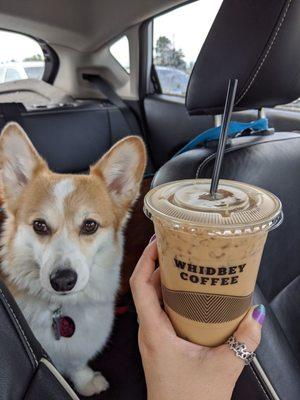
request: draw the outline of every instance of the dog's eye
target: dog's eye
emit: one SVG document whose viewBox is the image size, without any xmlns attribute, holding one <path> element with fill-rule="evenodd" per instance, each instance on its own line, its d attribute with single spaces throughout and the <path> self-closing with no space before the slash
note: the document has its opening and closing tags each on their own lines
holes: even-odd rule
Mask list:
<svg viewBox="0 0 300 400">
<path fill-rule="evenodd" d="M 40 235 L 47 235 L 51 233 L 51 231 L 46 222 L 42 219 L 38 219 L 33 221 L 33 228 L 36 233 Z"/>
<path fill-rule="evenodd" d="M 97 230 L 99 226 L 99 225 L 95 220 L 91 219 L 88 219 L 84 221 L 81 227 L 80 233 L 82 234 L 89 235 L 94 234 Z"/>
</svg>

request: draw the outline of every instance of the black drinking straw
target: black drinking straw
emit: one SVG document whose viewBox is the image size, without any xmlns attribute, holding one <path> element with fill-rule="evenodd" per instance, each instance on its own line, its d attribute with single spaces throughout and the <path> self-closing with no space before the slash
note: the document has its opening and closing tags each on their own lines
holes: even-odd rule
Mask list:
<svg viewBox="0 0 300 400">
<path fill-rule="evenodd" d="M 230 79 L 228 85 L 226 100 L 224 110 L 219 141 L 217 151 L 213 172 L 210 190 L 210 195 L 215 198 L 217 191 L 219 180 L 220 171 L 223 159 L 226 140 L 229 123 L 231 119 L 232 112 L 234 104 L 235 97 L 238 80 L 236 79 Z"/>
</svg>

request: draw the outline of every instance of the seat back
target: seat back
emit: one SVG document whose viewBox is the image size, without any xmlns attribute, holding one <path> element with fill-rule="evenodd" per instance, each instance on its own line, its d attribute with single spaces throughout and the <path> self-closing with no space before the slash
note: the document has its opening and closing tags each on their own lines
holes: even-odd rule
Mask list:
<svg viewBox="0 0 300 400">
<path fill-rule="evenodd" d="M 41 155 L 46 159 L 51 169 L 56 172 L 67 173 L 79 173 L 85 171 L 118 140 L 128 135 L 140 135 L 140 130 L 137 121 L 134 128 L 130 127 L 119 109 L 107 102 L 77 102 L 61 106 L 57 106 L 53 108 L 41 107 L 37 109 L 27 110 L 21 104 L 11 103 L 0 103 L 0 131 L 7 122 L 14 120 L 20 123 Z"/>
</svg>

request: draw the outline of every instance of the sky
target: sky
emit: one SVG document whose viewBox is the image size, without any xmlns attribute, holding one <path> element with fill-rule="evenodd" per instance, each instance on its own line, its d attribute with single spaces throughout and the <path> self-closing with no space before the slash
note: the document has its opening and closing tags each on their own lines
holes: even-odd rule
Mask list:
<svg viewBox="0 0 300 400">
<path fill-rule="evenodd" d="M 188 63 L 195 61 L 202 46 L 206 38 L 210 28 L 220 7 L 223 0 L 199 0 L 184 6 L 183 6 L 154 19 L 153 34 L 153 43 L 154 47 L 159 36 L 167 36 L 172 42 L 176 49 L 181 48 L 185 56 L 185 61 Z"/>
<path fill-rule="evenodd" d="M 10 32 L 0 31 L 0 63 L 9 61 L 13 60 L 17 61 L 21 61 L 25 58 L 37 54 L 41 54 L 43 57 L 43 53 L 38 43 L 34 40 L 26 36 Z"/>
</svg>

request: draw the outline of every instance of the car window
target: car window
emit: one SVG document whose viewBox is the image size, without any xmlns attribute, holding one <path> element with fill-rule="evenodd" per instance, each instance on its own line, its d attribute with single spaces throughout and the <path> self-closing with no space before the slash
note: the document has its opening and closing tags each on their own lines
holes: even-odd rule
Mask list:
<svg viewBox="0 0 300 400">
<path fill-rule="evenodd" d="M 153 64 L 158 77 L 162 93 L 170 95 L 185 96 L 190 74 L 202 46 L 223 0 L 198 0 L 198 1 L 179 7 L 169 12 L 157 17 L 153 21 Z"/>
<path fill-rule="evenodd" d="M 120 39 L 113 43 L 110 47 L 110 51 L 113 56 L 118 62 L 126 71 L 128 73 L 130 73 L 130 57 L 129 44 L 127 36 L 122 36 Z"/>
<path fill-rule="evenodd" d="M 44 70 L 44 65 L 41 61 L 40 63 L 36 62 L 35 65 L 24 65 L 24 69 L 28 77 L 28 78 L 37 79 L 42 79 Z"/>
<path fill-rule="evenodd" d="M 15 80 L 33 78 L 38 79 L 42 79 L 44 73 L 45 65 L 43 50 L 37 41 L 27 36 L 13 32 L 3 31 L 0 30 L 0 84 L 6 82 Z"/>
<path fill-rule="evenodd" d="M 18 71 L 17 69 L 13 68 L 7 68 L 5 76 L 5 82 L 7 82 L 15 80 L 22 79 L 21 75 Z"/>
</svg>

